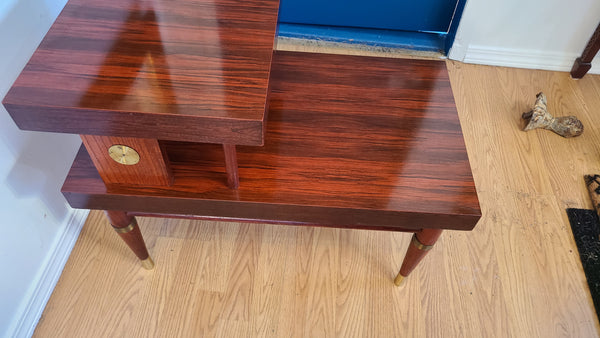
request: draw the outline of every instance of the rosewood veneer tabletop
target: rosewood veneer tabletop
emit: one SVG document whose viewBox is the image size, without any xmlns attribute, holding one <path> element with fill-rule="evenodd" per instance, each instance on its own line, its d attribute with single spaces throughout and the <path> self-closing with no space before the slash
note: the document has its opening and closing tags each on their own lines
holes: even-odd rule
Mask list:
<svg viewBox="0 0 600 338">
<path fill-rule="evenodd" d="M 277 20 L 278 0 L 176 0 L 104 0 L 100 1 L 70 0 L 5 98 L 3 103 L 20 128 L 30 130 L 185 141 L 256 145 L 263 144 L 265 112 L 270 67 Z"/>
<path fill-rule="evenodd" d="M 174 185 L 166 187 L 105 186 L 83 147 L 77 157 L 63 187 L 63 192 L 72 206 L 79 208 L 120 210 L 143 213 L 160 213 L 263 220 L 390 230 L 447 229 L 473 229 L 481 214 L 445 63 L 441 61 L 393 59 L 286 52 L 277 52 L 273 59 L 267 130 L 264 147 L 244 146 L 238 148 L 240 186 L 238 190 L 228 189 L 224 183 L 223 153 L 218 145 L 181 142 L 164 142 L 174 176 Z"/>
</svg>

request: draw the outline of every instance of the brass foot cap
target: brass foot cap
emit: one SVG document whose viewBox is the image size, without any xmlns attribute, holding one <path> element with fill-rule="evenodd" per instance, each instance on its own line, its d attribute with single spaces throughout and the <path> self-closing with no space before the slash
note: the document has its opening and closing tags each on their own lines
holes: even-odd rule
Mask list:
<svg viewBox="0 0 600 338">
<path fill-rule="evenodd" d="M 394 284 L 397 286 L 403 285 L 402 284 L 405 278 L 405 276 L 403 276 L 400 274 L 398 274 L 396 278 L 394 280 Z"/>
<path fill-rule="evenodd" d="M 148 257 L 148 258 L 141 261 L 142 267 L 147 270 L 153 270 L 155 265 L 151 257 Z"/>
</svg>

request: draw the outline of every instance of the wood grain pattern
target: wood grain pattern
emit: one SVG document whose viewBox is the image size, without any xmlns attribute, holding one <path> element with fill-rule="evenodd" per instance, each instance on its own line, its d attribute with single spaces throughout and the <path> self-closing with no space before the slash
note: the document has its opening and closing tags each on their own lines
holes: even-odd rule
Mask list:
<svg viewBox="0 0 600 338">
<path fill-rule="evenodd" d="M 127 137 L 117 137 L 86 135 L 80 135 L 86 149 L 100 176 L 107 186 L 120 184 L 152 186 L 170 186 L 173 182 L 173 177 L 168 160 L 159 142 L 154 139 L 143 139 Z M 139 154 L 140 158 L 139 162 L 134 165 L 125 165 L 116 162 L 109 156 L 108 149 L 113 145 L 125 145 L 132 148 Z"/>
<path fill-rule="evenodd" d="M 526 110 L 531 96 L 542 90 L 548 95 L 550 109 L 558 115 L 576 114 L 586 127 L 597 129 L 593 122 L 595 117 L 588 107 L 593 107 L 595 100 L 581 94 L 593 90 L 593 83 L 600 81 L 599 77 L 574 81 L 566 73 L 479 66 L 469 66 L 452 62 L 449 69 L 469 153 L 484 216 L 481 222 L 489 231 L 472 233 L 472 238 L 454 232 L 448 245 L 464 246 L 464 254 L 453 250 L 454 256 L 448 256 L 448 264 L 467 262 L 466 276 L 460 279 L 473 292 L 483 293 L 480 297 L 461 299 L 461 306 L 482 306 L 493 310 L 487 312 L 487 322 L 494 323 L 489 329 L 473 327 L 474 335 L 485 336 L 493 335 L 558 337 L 563 336 L 598 336 L 598 324 L 589 295 L 575 245 L 564 209 L 568 207 L 591 207 L 582 176 L 597 167 L 598 132 L 588 130 L 576 141 L 568 141 L 552 133 L 537 132 L 530 134 L 521 131 L 520 114 Z M 469 315 L 453 320 L 468 321 Z M 550 325 L 538 325 L 539 321 L 554 324 Z M 485 284 L 491 286 L 486 289 L 477 286 Z"/>
<path fill-rule="evenodd" d="M 220 1 L 196 0 L 110 0 L 102 1 L 70 0 L 3 101 L 4 106 L 21 129 L 82 134 L 252 145 L 263 145 L 265 108 L 278 9 L 278 0 Z"/>
<path fill-rule="evenodd" d="M 165 144 L 175 178 L 174 184 L 169 188 L 133 187 L 105 187 L 98 178 L 84 150 L 80 152 L 63 188 L 63 192 L 72 206 L 79 208 L 108 209 L 142 212 L 196 215 L 394 230 L 418 230 L 424 228 L 472 229 L 480 216 L 479 206 L 447 73 L 443 62 L 297 53 L 277 53 L 273 63 L 268 130 L 265 147 L 236 147 L 241 181 L 239 190 L 228 189 L 224 184 L 222 148 L 218 145 L 169 142 Z"/>
<path fill-rule="evenodd" d="M 112 231 L 101 213 L 93 212 L 78 241 L 38 326 L 35 337 L 61 336 L 110 337 L 121 336 L 160 337 L 169 336 L 168 327 L 190 336 L 227 336 L 306 337 L 311 332 L 333 332 L 334 336 L 398 337 L 598 337 L 600 329 L 564 210 L 565 206 L 592 208 L 582 175 L 598 171 L 600 148 L 600 130 L 594 108 L 600 106 L 600 76 L 589 74 L 579 81 L 572 81 L 567 73 L 493 67 L 448 62 L 450 77 L 483 213 L 480 223 L 472 232 L 445 231 L 429 254 L 400 289 L 391 282 L 409 244 L 411 234 L 389 232 L 279 226 L 150 218 L 140 218 L 140 225 L 157 266 L 153 273 L 140 269 L 135 258 Z M 248 244 L 246 254 L 258 254 L 254 272 L 245 274 L 254 278 L 249 323 L 231 326 L 223 312 L 227 299 L 234 299 L 224 288 L 229 272 L 236 268 L 231 258 L 242 226 L 263 227 L 255 233 L 262 237 L 258 251 Z M 576 114 L 583 122 L 587 131 L 577 139 L 566 139 L 546 131 L 521 132 L 520 116 L 530 105 L 531 97 L 541 90 L 548 94 L 552 111 L 565 115 Z M 319 303 L 324 310 L 319 326 L 313 311 Z M 194 306 L 183 307 L 185 299 L 194 299 Z M 193 283 L 192 292 L 180 285 Z M 318 257 L 332 257 L 322 262 Z"/>
</svg>

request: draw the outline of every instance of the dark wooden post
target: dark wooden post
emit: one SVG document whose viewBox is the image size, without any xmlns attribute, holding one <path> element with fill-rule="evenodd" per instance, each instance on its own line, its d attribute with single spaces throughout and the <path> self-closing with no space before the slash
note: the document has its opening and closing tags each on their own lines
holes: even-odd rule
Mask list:
<svg viewBox="0 0 600 338">
<path fill-rule="evenodd" d="M 400 271 L 394 281 L 397 286 L 401 285 L 402 281 L 409 275 L 425 256 L 433 247 L 442 233 L 442 229 L 424 229 L 415 233 L 408 248 L 403 262 Z"/>
<path fill-rule="evenodd" d="M 231 144 L 223 144 L 223 146 L 225 157 L 225 161 L 227 174 L 227 178 L 228 186 L 232 189 L 238 189 L 239 185 L 238 166 L 237 161 L 236 146 Z"/>
<path fill-rule="evenodd" d="M 581 56 L 575 60 L 574 64 L 570 73 L 572 78 L 579 79 L 583 77 L 591 68 L 591 63 L 594 57 L 600 49 L 600 23 L 588 42 Z"/>
<path fill-rule="evenodd" d="M 144 241 L 135 217 L 129 215 L 125 212 L 121 211 L 106 210 L 105 213 L 109 221 L 113 228 L 141 261 L 143 268 L 150 270 L 154 268 L 154 263 L 148 252 Z"/>
</svg>

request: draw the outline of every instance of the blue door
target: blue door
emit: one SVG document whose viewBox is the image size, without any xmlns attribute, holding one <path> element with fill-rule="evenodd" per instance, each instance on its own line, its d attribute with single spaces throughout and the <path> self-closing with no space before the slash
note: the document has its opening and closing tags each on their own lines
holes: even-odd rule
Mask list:
<svg viewBox="0 0 600 338">
<path fill-rule="evenodd" d="M 318 36 L 320 31 L 330 32 L 335 31 L 339 35 L 344 35 L 344 29 L 349 32 L 346 40 L 356 41 L 351 37 L 363 30 L 368 34 L 389 35 L 391 41 L 403 34 L 410 38 L 417 35 L 410 33 L 429 34 L 432 41 L 441 41 L 446 40 L 448 33 L 452 34 L 451 26 L 457 25 L 464 6 L 464 0 L 374 0 L 367 1 L 351 0 L 281 0 L 279 18 L 284 34 L 295 31 L 300 31 L 304 33 L 312 31 Z M 345 39 L 340 36 L 340 41 Z M 442 50 L 447 48 L 440 46 Z"/>
</svg>

